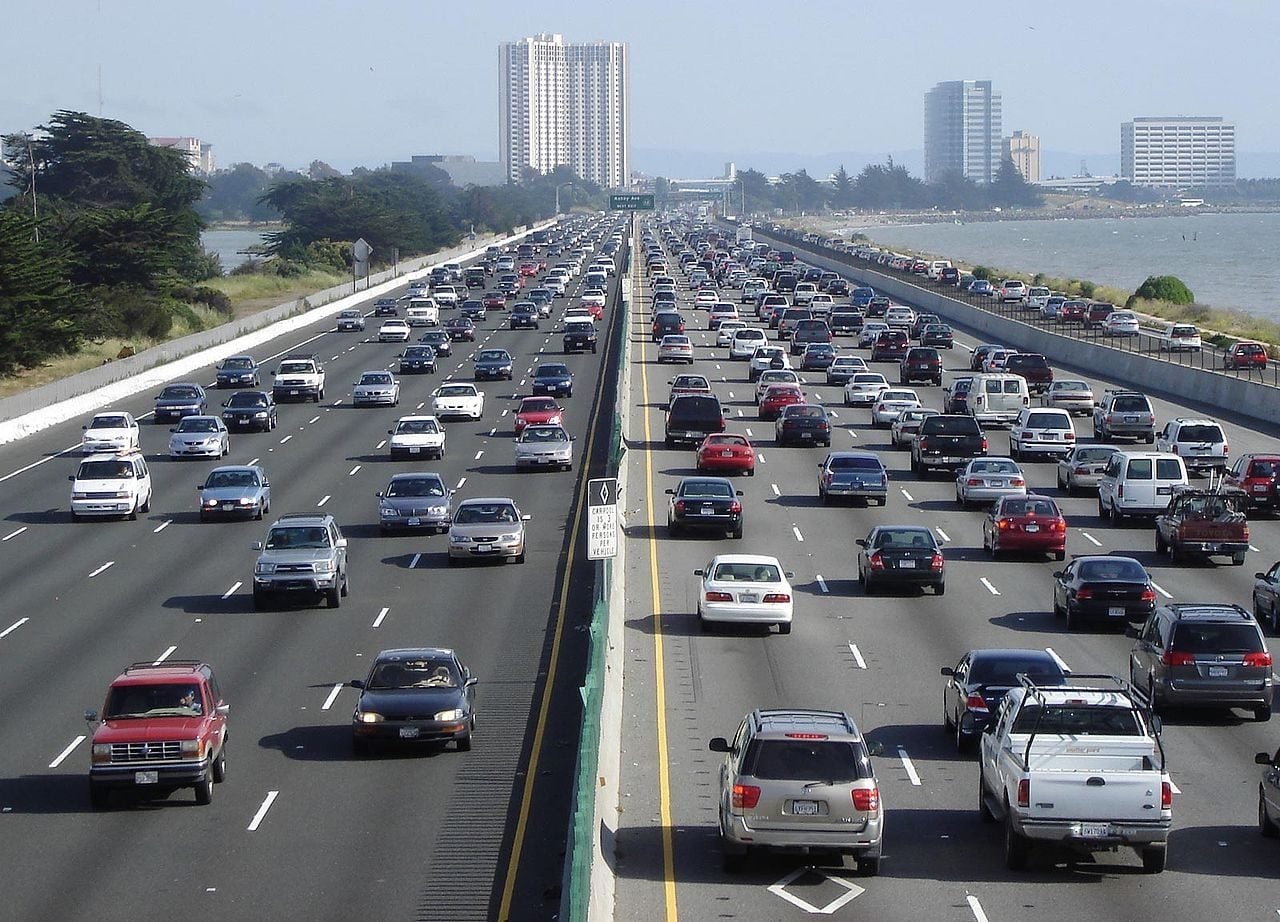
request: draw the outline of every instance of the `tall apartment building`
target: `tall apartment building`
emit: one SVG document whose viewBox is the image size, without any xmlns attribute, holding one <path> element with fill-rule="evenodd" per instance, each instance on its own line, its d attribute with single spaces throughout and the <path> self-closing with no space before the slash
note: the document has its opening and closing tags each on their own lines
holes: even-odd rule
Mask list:
<svg viewBox="0 0 1280 922">
<path fill-rule="evenodd" d="M 939 83 L 925 95 L 925 182 L 935 182 L 949 172 L 955 172 L 975 182 L 988 183 L 994 180 L 999 170 L 1002 152 L 1001 95 L 993 91 L 991 81 L 964 80 Z"/>
<path fill-rule="evenodd" d="M 1178 189 L 1235 185 L 1236 179 L 1235 126 L 1219 117 L 1140 117 L 1121 124 L 1121 176 L 1135 185 Z"/>
<path fill-rule="evenodd" d="M 1040 164 L 1040 141 L 1038 137 L 1019 130 L 1004 139 L 1002 155 L 1004 159 L 1010 160 L 1026 182 L 1033 183 L 1039 182 L 1041 177 Z"/>
<path fill-rule="evenodd" d="M 569 166 L 579 177 L 608 188 L 624 187 L 629 181 L 629 69 L 626 43 L 610 42 L 568 44 L 560 34 L 541 34 L 514 42 L 502 43 L 499 48 L 500 160 L 508 178 L 518 182 L 527 166 L 546 173 L 560 166 Z"/>
<path fill-rule="evenodd" d="M 191 167 L 192 172 L 198 175 L 211 175 L 215 170 L 215 163 L 211 143 L 203 142 L 196 138 L 188 136 L 181 137 L 148 137 L 148 142 L 154 146 L 166 147 L 178 150 L 186 157 Z"/>
</svg>

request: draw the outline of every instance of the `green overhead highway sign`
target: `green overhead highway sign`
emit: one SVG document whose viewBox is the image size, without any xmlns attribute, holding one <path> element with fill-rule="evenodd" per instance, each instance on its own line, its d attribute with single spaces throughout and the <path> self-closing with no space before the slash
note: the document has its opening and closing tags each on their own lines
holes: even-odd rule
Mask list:
<svg viewBox="0 0 1280 922">
<path fill-rule="evenodd" d="M 610 210 L 617 211 L 655 210 L 655 196 L 651 194 L 610 194 Z"/>
</svg>

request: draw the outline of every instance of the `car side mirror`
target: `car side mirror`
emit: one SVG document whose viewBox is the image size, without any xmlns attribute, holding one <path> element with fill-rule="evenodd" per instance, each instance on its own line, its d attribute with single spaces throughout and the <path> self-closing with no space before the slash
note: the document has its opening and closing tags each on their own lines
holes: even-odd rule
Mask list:
<svg viewBox="0 0 1280 922">
<path fill-rule="evenodd" d="M 884 754 L 884 744 L 880 741 L 866 741 L 866 744 L 869 755 L 878 757 Z"/>
<path fill-rule="evenodd" d="M 218 704 L 215 708 L 215 712 L 219 715 L 224 717 L 228 715 L 230 710 L 230 704 Z"/>
<path fill-rule="evenodd" d="M 383 491 L 379 491 L 374 494 L 378 498 L 383 498 L 384 496 Z"/>
<path fill-rule="evenodd" d="M 1262 572 L 1257 572 L 1254 574 L 1254 578 L 1260 580 L 1267 580 L 1266 574 Z"/>
<path fill-rule="evenodd" d="M 940 670 L 940 675 L 945 676 L 952 676 L 955 674 L 955 670 L 951 667 L 942 667 Z"/>
<path fill-rule="evenodd" d="M 670 488 L 669 488 L 664 491 L 666 495 L 675 495 L 675 490 Z M 71 479 L 75 479 L 73 478 L 68 478 Z"/>
<path fill-rule="evenodd" d="M 743 491 L 739 490 L 735 490 L 735 494 L 740 497 L 745 495 Z"/>
<path fill-rule="evenodd" d="M 1272 756 L 1268 753 L 1264 752 L 1260 752 L 1255 755 L 1255 764 L 1269 766 L 1273 764 Z M 86 712 L 86 719 L 89 719 L 89 715 L 93 712 Z"/>
<path fill-rule="evenodd" d="M 348 540 L 344 537 L 338 539 L 335 546 L 340 549 L 345 549 L 348 545 Z"/>
<path fill-rule="evenodd" d="M 708 744 L 709 750 L 713 752 L 726 753 L 732 752 L 729 742 L 724 737 L 715 737 L 710 740 Z"/>
<path fill-rule="evenodd" d="M 353 679 L 348 683 L 350 687 L 355 689 L 362 690 L 365 688 L 365 681 L 358 679 Z"/>
<path fill-rule="evenodd" d="M 472 687 L 478 684 L 478 677 L 472 676 L 467 676 L 464 682 L 464 687 Z"/>
<path fill-rule="evenodd" d="M 701 577 L 705 575 L 705 570 L 700 568 L 693 571 L 693 575 Z"/>
<path fill-rule="evenodd" d="M 524 514 L 520 517 L 522 521 L 528 521 L 532 518 L 531 514 Z"/>
<path fill-rule="evenodd" d="M 866 539 L 856 539 L 855 544 L 860 547 L 864 548 L 868 547 L 868 543 L 867 543 Z"/>
<path fill-rule="evenodd" d="M 91 709 L 86 709 L 83 715 L 84 720 L 91 723 L 96 723 L 98 720 L 98 711 Z M 1261 756 L 1266 756 L 1264 752 Z"/>
<path fill-rule="evenodd" d="M 76 478 L 75 477 L 74 475 L 68 475 L 67 479 L 70 481 L 74 482 Z"/>
</svg>

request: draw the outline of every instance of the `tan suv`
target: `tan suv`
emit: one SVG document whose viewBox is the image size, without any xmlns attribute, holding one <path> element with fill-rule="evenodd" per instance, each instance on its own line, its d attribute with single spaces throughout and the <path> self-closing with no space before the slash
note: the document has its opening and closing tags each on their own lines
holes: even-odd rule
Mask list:
<svg viewBox="0 0 1280 922">
<path fill-rule="evenodd" d="M 804 854 L 823 853 L 854 856 L 859 873 L 870 876 L 878 873 L 881 855 L 884 813 L 870 756 L 881 751 L 879 744 L 868 744 L 847 712 L 810 709 L 755 710 L 744 718 L 731 742 L 720 736 L 709 741 L 709 750 L 726 754 L 720 769 L 719 832 L 725 870 L 739 870 L 751 849 Z"/>
</svg>

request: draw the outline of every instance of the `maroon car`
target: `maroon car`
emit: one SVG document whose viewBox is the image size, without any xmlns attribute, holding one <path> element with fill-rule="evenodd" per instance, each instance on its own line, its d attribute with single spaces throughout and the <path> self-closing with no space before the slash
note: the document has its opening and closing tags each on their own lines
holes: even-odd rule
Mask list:
<svg viewBox="0 0 1280 922">
<path fill-rule="evenodd" d="M 1223 362 L 1223 367 L 1229 369 L 1242 369 L 1265 368 L 1268 360 L 1267 352 L 1263 346 L 1256 342 L 1236 342 L 1224 353 Z"/>
<path fill-rule="evenodd" d="M 1065 559 L 1067 524 L 1054 500 L 1046 496 L 1028 494 L 1024 496 L 1005 496 L 997 501 L 983 523 L 983 546 L 993 558 L 1004 552 L 1051 553 L 1057 561 Z"/>
<path fill-rule="evenodd" d="M 761 400 L 759 406 L 759 419 L 764 420 L 775 420 L 782 412 L 785 407 L 806 403 L 805 395 L 800 387 L 795 384 L 780 384 L 770 385 Z"/>
</svg>

